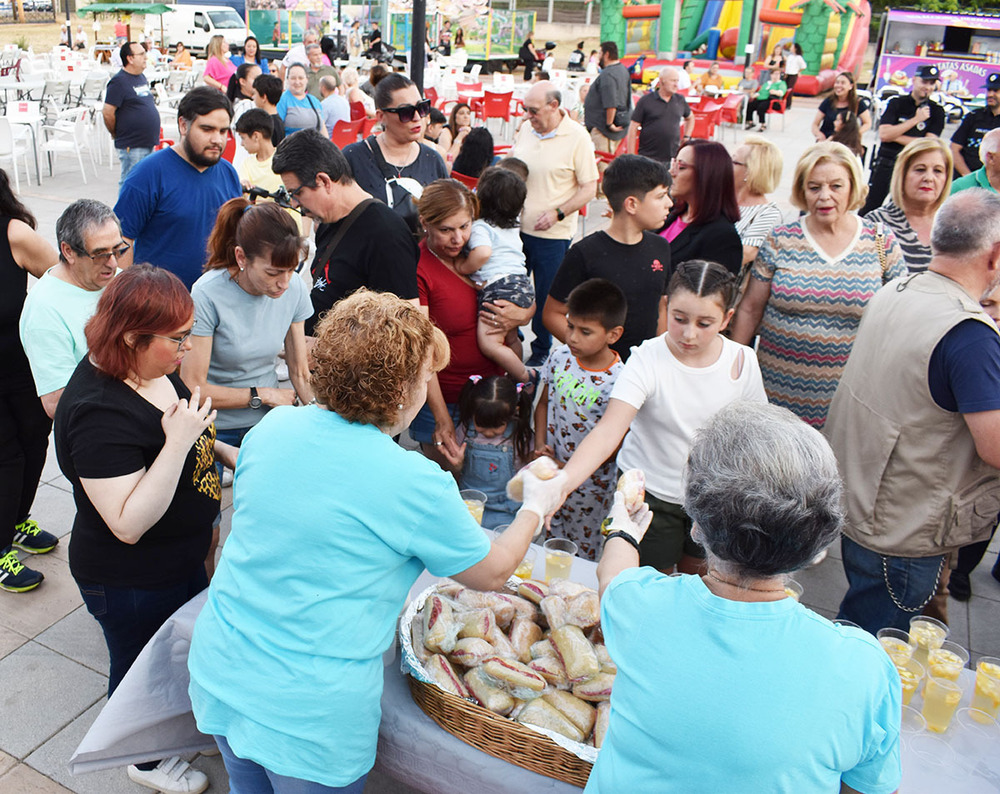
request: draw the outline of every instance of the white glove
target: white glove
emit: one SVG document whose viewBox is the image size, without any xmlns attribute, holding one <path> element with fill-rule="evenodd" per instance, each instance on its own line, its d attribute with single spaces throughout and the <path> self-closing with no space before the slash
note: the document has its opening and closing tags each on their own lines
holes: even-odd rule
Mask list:
<svg viewBox="0 0 1000 794">
<path fill-rule="evenodd" d="M 653 515 L 645 501 L 630 515 L 625 505 L 625 498 L 621 491 L 615 491 L 613 505 L 602 527 L 602 531 L 606 534 L 619 531 L 629 535 L 637 542 L 641 542 L 651 522 Z"/>
<path fill-rule="evenodd" d="M 522 470 L 524 500 L 522 509 L 528 510 L 536 514 L 543 519 L 557 510 L 563 502 L 563 489 L 566 479 L 565 473 L 561 471 L 553 477 L 544 480 L 539 478 L 529 469 Z"/>
</svg>

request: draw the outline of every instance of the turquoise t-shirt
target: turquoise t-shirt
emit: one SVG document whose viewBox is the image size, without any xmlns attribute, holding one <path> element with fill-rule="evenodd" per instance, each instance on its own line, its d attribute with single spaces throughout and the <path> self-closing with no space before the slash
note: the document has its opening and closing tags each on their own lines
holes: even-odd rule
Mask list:
<svg viewBox="0 0 1000 794">
<path fill-rule="evenodd" d="M 103 290 L 89 291 L 57 278 L 49 269 L 27 294 L 19 322 L 19 335 L 29 361 L 38 396 L 45 395 L 65 387 L 80 361 L 89 350 L 83 328 L 94 313 Z"/>
<path fill-rule="evenodd" d="M 697 576 L 667 577 L 648 567 L 623 571 L 606 590 L 601 602 L 602 626 L 608 650 L 619 668 L 612 695 L 609 731 L 585 790 L 586 794 L 621 792 L 741 793 L 831 794 L 840 791 L 841 782 L 867 794 L 887 794 L 897 789 L 901 779 L 899 740 L 901 708 L 901 683 L 890 660 L 872 636 L 858 629 L 838 627 L 789 598 L 777 602 L 743 603 L 716 597 Z"/>
<path fill-rule="evenodd" d="M 404 450 L 374 426 L 352 423 L 319 406 L 273 408 L 245 438 L 235 474 L 233 526 L 194 632 L 189 658 L 191 702 L 201 732 L 225 735 L 235 753 L 280 774 L 343 787 L 371 769 L 376 752 L 383 674 L 381 655 L 393 642 L 396 620 L 410 588 L 426 566 L 437 577 L 460 573 L 485 558 L 491 544 L 461 500 L 455 480 L 417 452 Z"/>
</svg>

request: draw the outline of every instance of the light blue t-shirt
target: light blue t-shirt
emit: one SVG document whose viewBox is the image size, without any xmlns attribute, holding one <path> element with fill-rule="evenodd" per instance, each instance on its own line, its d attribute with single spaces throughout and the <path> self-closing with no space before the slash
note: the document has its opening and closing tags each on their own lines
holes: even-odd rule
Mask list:
<svg viewBox="0 0 1000 794">
<path fill-rule="evenodd" d="M 226 736 L 235 753 L 280 774 L 319 782 L 329 786 L 345 786 L 371 769 L 375 759 L 383 676 L 382 654 L 393 642 L 396 620 L 410 588 L 425 567 L 438 576 L 454 575 L 482 561 L 489 551 L 489 540 L 467 511 L 453 477 L 417 452 L 404 450 L 374 426 L 350 422 L 319 406 L 274 408 L 244 439 L 235 473 L 233 522 L 206 604 L 195 626 L 189 659 L 190 695 L 200 731 Z"/>
<path fill-rule="evenodd" d="M 50 268 L 30 290 L 25 300 L 19 322 L 19 335 L 30 365 L 38 396 L 45 395 L 65 387 L 78 364 L 89 350 L 83 328 L 94 313 L 103 290 L 88 291 L 54 276 Z"/>
<path fill-rule="evenodd" d="M 473 221 L 468 247 L 489 246 L 492 250 L 490 258 L 480 270 L 469 275 L 474 282 L 482 286 L 512 275 L 520 275 L 527 276 L 526 260 L 522 245 L 519 228 L 502 229 L 482 220 Z"/>
<path fill-rule="evenodd" d="M 306 285 L 297 274 L 293 274 L 288 289 L 278 298 L 251 295 L 235 283 L 226 269 L 216 269 L 207 272 L 196 281 L 192 289 L 195 308 L 195 318 L 191 335 L 199 337 L 212 337 L 212 349 L 207 381 L 214 385 L 242 388 L 255 387 L 277 387 L 275 361 L 291 324 L 304 321 L 312 315 L 313 309 Z M 259 409 L 243 408 L 219 410 L 215 425 L 220 429 L 246 428 L 257 424 L 268 409 L 264 405 Z"/>
<path fill-rule="evenodd" d="M 335 124 L 339 121 L 351 122 L 351 116 L 350 107 L 346 98 L 338 94 L 334 93 L 321 100 L 321 112 L 328 134 L 332 134 Z"/>
<path fill-rule="evenodd" d="M 901 708 L 901 683 L 890 660 L 872 636 L 860 630 L 836 626 L 789 598 L 774 602 L 742 603 L 716 597 L 697 576 L 668 577 L 648 567 L 623 571 L 608 587 L 601 600 L 602 626 L 608 649 L 617 666 L 608 733 L 585 790 L 586 794 L 623 792 L 761 794 L 836 794 L 842 782 L 867 794 L 887 794 L 897 789 L 901 779 L 899 740 Z"/>
<path fill-rule="evenodd" d="M 284 123 L 286 136 L 301 129 L 312 129 L 319 130 L 322 117 L 322 108 L 319 99 L 309 94 L 301 98 L 297 98 L 286 90 L 282 94 L 276 106 L 276 111 Z"/>
</svg>

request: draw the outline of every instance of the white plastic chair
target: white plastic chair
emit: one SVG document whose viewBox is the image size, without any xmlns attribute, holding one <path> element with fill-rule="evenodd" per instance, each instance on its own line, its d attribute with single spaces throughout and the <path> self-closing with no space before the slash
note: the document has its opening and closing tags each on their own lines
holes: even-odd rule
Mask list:
<svg viewBox="0 0 1000 794">
<path fill-rule="evenodd" d="M 0 161 L 9 159 L 11 162 L 16 192 L 20 192 L 19 181 L 19 173 L 17 165 L 17 156 L 24 157 L 24 163 L 26 178 L 30 185 L 30 175 L 28 159 L 29 147 L 23 139 L 15 136 L 8 118 L 0 116 Z"/>
<path fill-rule="evenodd" d="M 80 149 L 89 148 L 88 139 L 87 119 L 89 111 L 85 109 L 79 110 L 71 127 L 60 125 L 46 125 L 42 127 L 42 134 L 44 138 L 38 149 L 49 156 L 49 172 L 52 177 L 54 156 L 60 152 L 72 153 L 76 155 L 84 184 L 88 184 Z"/>
</svg>

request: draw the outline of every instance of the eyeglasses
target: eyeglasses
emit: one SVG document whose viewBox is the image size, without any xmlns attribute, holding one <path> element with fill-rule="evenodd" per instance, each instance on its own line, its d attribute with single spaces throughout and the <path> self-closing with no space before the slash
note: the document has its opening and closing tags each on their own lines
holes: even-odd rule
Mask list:
<svg viewBox="0 0 1000 794">
<path fill-rule="evenodd" d="M 113 255 L 116 259 L 121 259 L 131 248 L 130 244 L 125 243 L 107 252 L 100 252 L 92 254 L 85 251 L 79 252 L 84 256 L 88 257 L 97 264 L 102 266 L 107 264 Z"/>
<path fill-rule="evenodd" d="M 153 337 L 171 341 L 177 343 L 177 351 L 180 352 L 184 344 L 189 338 L 191 336 L 191 332 L 188 333 L 179 338 L 155 334 L 149 334 Z"/>
<path fill-rule="evenodd" d="M 290 200 L 294 199 L 298 203 L 298 197 L 301 191 L 308 188 L 310 189 L 314 189 L 318 187 L 318 185 L 314 183 L 310 184 L 302 184 L 297 188 L 291 191 L 287 191 L 287 198 Z"/>
<path fill-rule="evenodd" d="M 395 108 L 382 108 L 383 112 L 394 113 L 402 123 L 408 123 L 412 122 L 415 116 L 423 117 L 428 116 L 432 105 L 430 99 L 422 99 L 416 105 L 412 104 L 402 105 Z"/>
</svg>

